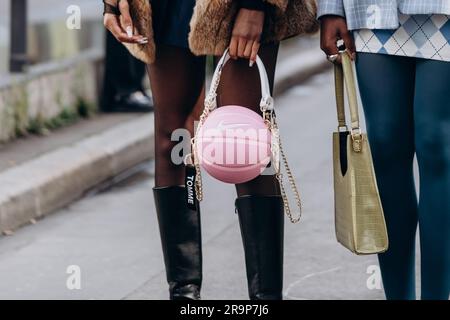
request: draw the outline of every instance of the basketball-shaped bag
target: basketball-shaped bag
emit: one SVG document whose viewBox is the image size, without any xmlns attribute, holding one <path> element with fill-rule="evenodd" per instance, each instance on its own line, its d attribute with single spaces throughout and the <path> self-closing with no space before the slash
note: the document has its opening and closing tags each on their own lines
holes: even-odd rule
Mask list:
<svg viewBox="0 0 450 320">
<path fill-rule="evenodd" d="M 216 92 L 223 68 L 230 56 L 226 53 L 219 63 L 214 74 L 211 87 L 205 101 L 205 107 L 208 111 L 206 116 L 200 123 L 195 137 L 196 147 L 196 155 L 202 168 L 214 178 L 226 183 L 238 184 L 250 181 L 262 173 L 270 162 L 272 154 L 271 147 L 271 133 L 267 124 L 261 115 L 243 106 L 230 105 L 217 108 L 216 101 Z M 270 110 L 271 106 L 267 101 L 272 101 L 270 96 L 269 85 L 265 68 L 262 62 L 258 57 L 257 62 L 261 80 L 262 95 L 261 110 Z"/>
<path fill-rule="evenodd" d="M 267 166 L 271 159 L 271 135 L 270 131 L 260 115 L 250 109 L 240 106 L 225 106 L 217 109 L 212 112 L 201 127 L 197 136 L 197 154 L 199 158 L 201 166 L 213 177 L 223 182 L 235 184 L 243 183 L 251 180 L 258 176 Z"/>
<path fill-rule="evenodd" d="M 257 57 L 256 63 L 260 75 L 262 98 L 259 106 L 263 116 L 244 106 L 230 105 L 217 108 L 216 97 L 222 71 L 225 65 L 231 59 L 227 49 L 219 62 L 214 73 L 210 89 L 205 99 L 205 106 L 198 125 L 195 136 L 192 140 L 192 158 L 190 154 L 186 159 L 190 159 L 194 162 L 190 166 L 195 168 L 195 177 L 188 178 L 190 185 L 194 180 L 195 190 L 195 197 L 200 202 L 203 198 L 201 167 L 212 177 L 226 183 L 238 184 L 247 182 L 255 178 L 263 172 L 270 162 L 274 166 L 276 178 L 279 182 L 286 215 L 290 218 L 291 222 L 295 223 L 299 221 L 301 216 L 301 202 L 294 178 L 290 169 L 282 147 L 274 110 L 266 69 L 261 59 Z M 290 185 L 294 195 L 299 211 L 296 217 L 291 213 L 289 202 L 285 189 L 280 164 L 281 159 Z"/>
</svg>

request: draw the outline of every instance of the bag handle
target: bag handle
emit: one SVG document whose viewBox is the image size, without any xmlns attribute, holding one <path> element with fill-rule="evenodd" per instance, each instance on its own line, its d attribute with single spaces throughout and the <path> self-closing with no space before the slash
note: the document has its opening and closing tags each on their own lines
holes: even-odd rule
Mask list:
<svg viewBox="0 0 450 320">
<path fill-rule="evenodd" d="M 229 53 L 229 49 L 226 49 L 224 53 L 218 63 L 212 78 L 211 86 L 207 95 L 205 99 L 205 108 L 207 108 L 211 111 L 217 108 L 217 90 L 219 85 L 222 72 L 226 64 L 231 58 Z M 259 56 L 257 56 L 256 63 L 259 71 L 261 86 L 261 93 L 262 97 L 260 103 L 261 111 L 273 111 L 273 99 L 271 95 L 269 82 L 266 69 L 262 61 Z"/>
<path fill-rule="evenodd" d="M 360 152 L 362 144 L 361 145 L 362 137 L 360 123 L 356 85 L 356 81 L 354 75 L 353 66 L 349 55 L 347 51 L 340 51 L 342 64 L 335 64 L 334 71 L 335 69 L 335 82 L 336 100 L 338 123 L 338 131 L 344 128 L 347 132 L 348 130 L 345 113 L 344 82 L 346 87 L 351 119 L 351 133 L 353 141 L 354 141 L 353 146 L 355 152 Z"/>
<path fill-rule="evenodd" d="M 271 95 L 269 82 L 265 66 L 258 55 L 256 61 L 260 75 L 262 96 L 260 104 L 260 108 L 263 114 L 263 118 L 265 122 L 272 134 L 272 151 L 273 159 L 276 169 L 276 178 L 279 182 L 281 195 L 283 200 L 284 211 L 292 223 L 298 223 L 302 216 L 302 203 L 295 179 L 291 171 L 282 145 L 273 105 L 274 100 Z M 199 121 L 195 137 L 199 132 L 201 127 L 211 111 L 217 108 L 217 91 L 219 84 L 222 71 L 225 65 L 230 59 L 228 48 L 219 61 L 213 76 L 210 89 L 205 99 L 205 107 Z M 194 136 L 192 140 L 193 162 L 196 171 L 195 184 L 196 196 L 198 201 L 202 201 L 203 197 L 203 191 L 201 171 L 197 156 L 197 150 Z M 292 191 L 299 211 L 295 216 L 290 206 L 285 186 L 284 179 L 279 163 L 280 159 L 285 169 L 289 185 Z"/>
<path fill-rule="evenodd" d="M 336 104 L 337 108 L 338 126 L 339 131 L 344 128 L 348 130 L 346 122 L 345 107 L 344 84 L 343 77 L 344 79 L 342 65 L 335 64 L 334 68 L 335 72 L 334 71 L 335 79 L 335 84 Z"/>
</svg>

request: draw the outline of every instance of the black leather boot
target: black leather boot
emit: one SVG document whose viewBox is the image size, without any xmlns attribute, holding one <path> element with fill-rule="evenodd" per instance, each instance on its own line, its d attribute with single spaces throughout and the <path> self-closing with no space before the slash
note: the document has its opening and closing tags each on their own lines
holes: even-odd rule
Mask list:
<svg viewBox="0 0 450 320">
<path fill-rule="evenodd" d="M 249 296 L 251 300 L 282 300 L 283 278 L 283 252 L 284 230 L 284 215 L 283 202 L 281 196 L 242 196 L 237 199 L 235 203 L 239 219 L 245 254 L 246 267 L 248 283 Z"/>
<path fill-rule="evenodd" d="M 159 224 L 162 245 L 171 300 L 199 300 L 202 281 L 202 255 L 201 240 L 200 211 L 187 208 L 185 197 L 185 186 L 174 186 L 153 189 Z"/>
</svg>

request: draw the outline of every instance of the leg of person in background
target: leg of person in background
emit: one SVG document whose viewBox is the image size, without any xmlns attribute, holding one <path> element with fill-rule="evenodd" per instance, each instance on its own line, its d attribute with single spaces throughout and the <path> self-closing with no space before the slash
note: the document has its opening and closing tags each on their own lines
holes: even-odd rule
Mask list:
<svg viewBox="0 0 450 320">
<path fill-rule="evenodd" d="M 192 210 L 188 208 L 185 199 L 185 166 L 176 162 L 172 157 L 172 149 L 179 141 L 171 141 L 173 131 L 182 128 L 187 129 L 192 137 L 194 122 L 198 118 L 202 110 L 204 98 L 205 64 L 205 57 L 195 57 L 188 49 L 158 44 L 157 49 L 157 58 L 154 64 L 148 66 L 155 106 L 155 183 L 154 194 L 159 223 L 162 244 L 171 299 L 199 299 L 202 280 L 202 258 L 200 216 L 200 209 Z M 190 140 L 183 142 L 190 144 Z"/>
<path fill-rule="evenodd" d="M 130 57 L 129 63 L 130 69 L 130 75 L 132 79 L 133 84 L 137 90 L 136 92 L 144 93 L 146 96 L 146 90 L 143 85 L 143 80 L 146 75 L 146 64 L 143 62 L 129 55 Z M 153 105 L 153 102 L 151 98 L 150 98 L 151 101 Z"/>
<path fill-rule="evenodd" d="M 283 256 L 284 218 L 283 203 L 281 198 L 277 181 L 273 175 L 262 175 L 247 183 L 236 185 L 238 197 L 235 203 L 239 219 L 245 254 L 249 294 L 251 300 L 281 300 L 283 283 Z M 236 61 L 231 61 L 224 67 L 221 83 L 218 94 L 219 106 L 236 105 L 247 106 L 260 114 L 259 104 L 261 99 L 260 81 L 257 65 L 250 68 L 248 59 L 240 59 Z M 261 46 L 259 54 L 266 67 L 272 90 L 278 50 L 278 44 Z"/>
<path fill-rule="evenodd" d="M 415 59 L 388 55 L 359 53 L 356 62 L 359 86 L 366 119 L 369 141 L 371 146 L 375 170 L 387 225 L 390 245 L 388 252 L 378 255 L 387 299 L 415 299 L 415 243 L 418 218 L 417 200 L 413 172 L 413 162 L 415 151 L 414 128 L 414 121 Z"/>
<path fill-rule="evenodd" d="M 421 249 L 422 299 L 448 300 L 450 292 L 450 199 L 449 195 L 450 185 L 450 100 L 448 94 L 448 88 L 450 81 L 450 63 L 431 60 L 417 59 L 416 91 L 414 117 L 416 134 L 415 138 L 420 177 L 419 225 Z"/>
<path fill-rule="evenodd" d="M 130 55 L 126 48 L 119 42 L 115 38 L 110 32 L 107 32 L 106 39 L 106 56 L 102 98 L 101 99 L 101 110 L 107 112 L 148 112 L 153 110 L 153 103 L 151 98 L 145 94 L 142 83 L 145 75 L 145 64 Z"/>
</svg>

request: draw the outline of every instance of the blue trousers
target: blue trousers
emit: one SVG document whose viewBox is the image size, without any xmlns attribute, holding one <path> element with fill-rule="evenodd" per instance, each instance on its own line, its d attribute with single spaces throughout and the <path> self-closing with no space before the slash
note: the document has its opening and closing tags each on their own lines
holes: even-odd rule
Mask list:
<svg viewBox="0 0 450 320">
<path fill-rule="evenodd" d="M 378 54 L 359 53 L 356 64 L 358 79 L 379 188 L 387 222 L 390 245 L 388 252 L 378 255 L 387 299 L 416 299 L 415 272 L 415 244 L 417 225 L 419 225 L 421 260 L 421 299 L 449 299 L 450 289 L 450 63 L 438 61 Z M 420 196 L 417 200 L 413 170 L 413 159 L 416 154 L 420 173 Z"/>
</svg>

